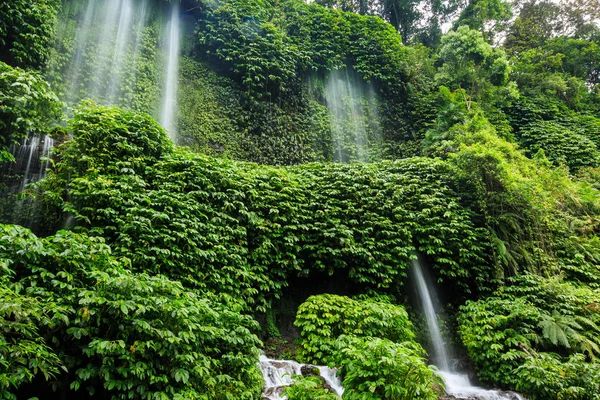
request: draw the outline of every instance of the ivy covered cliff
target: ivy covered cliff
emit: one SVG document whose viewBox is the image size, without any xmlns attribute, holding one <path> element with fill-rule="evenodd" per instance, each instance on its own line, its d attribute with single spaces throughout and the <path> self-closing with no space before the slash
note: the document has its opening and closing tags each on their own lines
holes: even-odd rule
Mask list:
<svg viewBox="0 0 600 400">
<path fill-rule="evenodd" d="M 520 392 L 528 399 L 600 399 L 600 44 L 600 6 L 592 2 L 473 0 L 423 1 L 182 0 L 14 0 L 0 5 L 0 399 L 262 399 L 265 382 L 258 365 L 260 353 L 337 368 L 345 400 L 439 399 L 452 392 L 437 350 L 432 322 L 414 282 L 418 264 L 438 294 L 433 318 L 458 372 L 470 373 L 482 386 Z M 337 398 L 317 375 L 297 377 L 283 391 L 289 400 Z"/>
</svg>

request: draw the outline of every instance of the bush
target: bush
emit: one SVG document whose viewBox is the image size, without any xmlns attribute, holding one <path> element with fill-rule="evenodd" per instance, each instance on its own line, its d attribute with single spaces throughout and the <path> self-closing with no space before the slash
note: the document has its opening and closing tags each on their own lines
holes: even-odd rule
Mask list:
<svg viewBox="0 0 600 400">
<path fill-rule="evenodd" d="M 339 398 L 336 394 L 331 392 L 324 388 L 320 377 L 312 376 L 305 377 L 299 376 L 294 376 L 292 385 L 285 388 L 284 394 L 287 396 L 288 400 L 338 400 Z"/>
<path fill-rule="evenodd" d="M 38 327 L 49 311 L 44 309 L 47 304 L 41 304 L 38 300 L 24 295 L 13 288 L 8 281 L 8 277 L 15 274 L 8 267 L 8 260 L 1 259 L 0 264 L 0 324 L 1 328 L 0 333 L 0 399 L 18 399 L 12 392 L 24 384 L 30 383 L 36 377 L 41 375 L 47 380 L 53 379 L 60 372 L 59 368 L 62 364 L 57 356 L 40 335 Z M 0 250 L 4 249 L 0 245 Z"/>
<path fill-rule="evenodd" d="M 387 339 L 375 338 L 366 338 L 351 336 L 341 336 L 336 342 L 336 351 L 332 362 L 341 367 L 341 373 L 343 377 L 344 395 L 344 400 L 408 400 L 412 399 L 431 400 L 437 399 L 440 395 L 433 390 L 435 385 L 439 386 L 442 382 L 433 369 L 425 364 L 424 352 L 420 346 L 413 342 L 395 343 Z"/>
<path fill-rule="evenodd" d="M 136 397 L 147 399 L 224 399 L 234 397 L 240 399 L 257 398 L 262 386 L 262 378 L 257 366 L 259 339 L 250 332 L 258 327 L 256 322 L 240 313 L 240 305 L 227 297 L 200 296 L 183 288 L 181 284 L 160 276 L 133 274 L 124 268 L 129 260 L 115 258 L 102 240 L 62 231 L 52 238 L 38 239 L 24 228 L 1 225 L 0 248 L 4 249 L 2 262 L 9 263 L 21 279 L 11 285 L 22 288 L 27 298 L 40 298 L 40 308 L 50 307 L 49 316 L 39 324 L 40 333 L 52 347 L 70 373 L 54 382 L 63 392 L 85 390 L 91 395 L 97 392 L 102 398 L 125 399 Z M 70 387 L 60 386 L 67 382 Z"/>
<path fill-rule="evenodd" d="M 299 356 L 304 362 L 323 364 L 331 363 L 336 349 L 335 344 L 340 335 L 349 335 L 363 337 L 376 337 L 388 339 L 393 342 L 401 342 L 414 340 L 415 336 L 412 324 L 408 318 L 408 315 L 402 306 L 366 300 L 355 300 L 343 296 L 324 294 L 309 297 L 298 309 L 295 324 L 299 329 L 300 333 L 299 341 L 300 345 Z"/>
<path fill-rule="evenodd" d="M 23 139 L 30 135 L 47 133 L 50 129 L 52 124 L 58 121 L 62 115 L 62 104 L 58 99 L 55 94 L 51 92 L 48 84 L 36 73 L 28 72 L 19 68 L 13 68 L 0 61 L 0 165 L 4 162 L 15 160 L 8 150 L 10 144 L 17 144 Z M 0 9 L 9 3 L 3 2 Z"/>
<path fill-rule="evenodd" d="M 502 288 L 495 296 L 475 302 L 469 302 L 462 308 L 458 318 L 460 335 L 481 379 L 491 383 L 504 385 L 522 392 L 532 399 L 560 398 L 567 399 L 593 399 L 592 395 L 599 393 L 597 386 L 599 368 L 596 360 L 600 352 L 600 317 L 597 312 L 597 305 L 600 299 L 598 292 L 585 287 L 580 287 L 555 279 L 545 279 L 533 276 L 523 276 L 510 281 L 511 285 Z M 583 392 L 587 395 L 578 398 Z"/>
<path fill-rule="evenodd" d="M 75 173 L 84 173 L 91 169 L 98 172 L 128 174 L 132 174 L 144 172 L 145 167 L 154 163 L 172 150 L 172 144 L 164 129 L 147 114 L 125 111 L 116 107 L 109 107 L 99 106 L 89 100 L 83 103 L 76 111 L 75 116 L 69 122 L 68 128 L 71 132 L 74 139 L 66 144 L 61 152 L 62 165 L 71 167 Z"/>
</svg>

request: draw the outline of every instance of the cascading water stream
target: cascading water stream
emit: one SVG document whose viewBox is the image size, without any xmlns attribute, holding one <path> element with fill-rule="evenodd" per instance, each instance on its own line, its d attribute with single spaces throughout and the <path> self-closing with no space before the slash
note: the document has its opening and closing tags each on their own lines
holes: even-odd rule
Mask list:
<svg viewBox="0 0 600 400">
<path fill-rule="evenodd" d="M 148 0 L 89 0 L 80 9 L 76 9 L 74 16 L 78 21 L 74 41 L 74 48 L 69 65 L 64 71 L 65 101 L 73 107 L 82 99 L 91 99 L 103 105 L 116 105 L 121 107 L 155 114 L 156 119 L 167 129 L 172 139 L 176 134 L 177 100 L 181 30 L 181 16 L 179 3 L 175 2 L 169 6 L 167 13 L 157 13 L 152 10 L 152 3 Z M 161 90 L 145 93 L 141 96 L 137 94 L 141 85 L 147 86 L 149 81 L 159 86 Z M 69 26 L 68 15 L 62 24 Z"/>
<path fill-rule="evenodd" d="M 426 279 L 420 261 L 417 259 L 412 261 L 412 273 L 423 310 L 433 346 L 434 360 L 439 369 L 439 374 L 445 382 L 447 393 L 458 399 L 504 400 L 525 400 L 519 394 L 512 392 L 504 392 L 493 390 L 487 390 L 479 387 L 473 386 L 465 375 L 458 374 L 449 367 L 449 357 L 438 325 L 436 312 L 432 298 L 433 287 Z"/>
<path fill-rule="evenodd" d="M 3 169 L 2 175 L 16 175 L 21 176 L 20 183 L 11 190 L 15 192 L 24 190 L 28 184 L 39 180 L 45 177 L 49 165 L 49 161 L 51 150 L 54 146 L 54 139 L 48 136 L 38 137 L 40 136 L 33 136 L 23 140 L 20 145 L 13 145 L 10 150 L 15 159 L 15 163 L 8 163 Z"/>
<path fill-rule="evenodd" d="M 414 276 L 416 282 L 416 286 L 422 302 L 423 310 L 429 330 L 433 347 L 434 359 L 439 369 L 443 371 L 450 371 L 447 354 L 438 324 L 437 317 L 431 296 L 421 268 L 418 260 L 413 260 L 412 264 Z"/>
<path fill-rule="evenodd" d="M 111 74 L 110 81 L 108 86 L 106 99 L 109 104 L 114 104 L 119 89 L 122 83 L 123 75 L 123 65 L 125 61 L 126 51 L 127 47 L 132 40 L 131 40 L 130 36 L 134 33 L 131 28 L 133 17 L 133 7 L 132 0 L 122 0 L 120 15 L 116 38 L 115 48 L 111 62 L 111 69 L 115 71 L 115 73 Z"/>
<path fill-rule="evenodd" d="M 314 367 L 288 360 L 276 360 L 270 359 L 263 355 L 259 360 L 260 368 L 265 382 L 263 398 L 271 400 L 283 400 L 287 398 L 283 393 L 285 387 L 293 384 L 293 375 L 303 375 L 302 371 L 305 366 L 311 369 Z M 319 370 L 320 376 L 322 380 L 328 388 L 341 398 L 343 392 L 343 388 L 340 380 L 336 375 L 336 370 L 322 366 L 316 366 Z"/>
</svg>

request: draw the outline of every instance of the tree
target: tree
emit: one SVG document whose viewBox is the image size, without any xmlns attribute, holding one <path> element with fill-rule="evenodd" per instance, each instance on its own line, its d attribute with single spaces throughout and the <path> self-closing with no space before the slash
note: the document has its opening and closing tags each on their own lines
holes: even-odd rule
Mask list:
<svg viewBox="0 0 600 400">
<path fill-rule="evenodd" d="M 438 39 L 441 35 L 441 25 L 449 20 L 457 10 L 462 2 L 461 0 L 382 0 L 381 9 L 381 15 L 384 19 L 392 24 L 401 34 L 405 42 L 418 41 L 428 45 L 436 45 Z"/>
<path fill-rule="evenodd" d="M 487 41 L 493 41 L 496 34 L 504 29 L 506 24 L 512 15 L 510 3 L 506 0 L 470 0 L 465 9 L 461 12 L 460 16 L 453 26 L 455 30 L 459 27 L 465 25 L 472 29 L 480 31 L 484 36 Z"/>
<path fill-rule="evenodd" d="M 600 2 L 584 0 L 564 0 L 559 3 L 548 0 L 529 0 L 523 3 L 517 2 L 515 9 L 519 9 L 518 16 L 510 28 L 504 46 L 510 53 L 517 54 L 527 50 L 542 46 L 548 40 L 561 36 L 584 39 L 589 39 L 599 32 L 597 22 L 600 17 Z"/>
<path fill-rule="evenodd" d="M 378 1 L 362 0 L 316 0 L 315 3 L 322 5 L 326 7 L 339 9 L 346 12 L 352 12 L 357 13 L 362 15 L 373 14 L 377 10 L 378 6 Z"/>
<path fill-rule="evenodd" d="M 559 16 L 561 11 L 559 6 L 549 1 L 544 1 L 538 2 L 534 0 L 528 2 L 523 5 L 518 16 L 509 30 L 504 46 L 510 53 L 517 54 L 529 49 L 542 46 L 544 42 L 551 38 L 555 32 L 559 29 Z"/>
<path fill-rule="evenodd" d="M 453 89 L 465 89 L 465 101 L 470 111 L 472 101 L 481 96 L 482 92 L 492 85 L 497 86 L 504 85 L 508 80 L 510 69 L 504 50 L 494 48 L 484 40 L 483 34 L 466 26 L 460 26 L 458 30 L 447 34 L 442 39 L 439 50 L 439 61 L 440 67 L 436 76 L 437 83 Z"/>
</svg>

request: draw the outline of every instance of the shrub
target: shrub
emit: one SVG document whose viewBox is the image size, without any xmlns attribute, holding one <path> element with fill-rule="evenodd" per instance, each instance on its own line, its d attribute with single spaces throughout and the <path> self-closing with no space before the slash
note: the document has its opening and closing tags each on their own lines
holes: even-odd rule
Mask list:
<svg viewBox="0 0 600 400">
<path fill-rule="evenodd" d="M 329 294 L 310 296 L 298 309 L 295 324 L 300 329 L 300 341 L 299 357 L 306 362 L 325 364 L 329 363 L 333 360 L 336 341 L 340 335 L 350 335 L 362 337 L 376 337 L 388 339 L 393 342 L 401 342 L 413 340 L 415 336 L 412 324 L 408 318 L 408 315 L 402 306 L 366 300 L 357 301 L 347 297 Z"/>
<path fill-rule="evenodd" d="M 15 160 L 8 150 L 10 144 L 17 144 L 22 139 L 34 134 L 40 134 L 48 132 L 52 124 L 58 121 L 62 115 L 62 104 L 50 89 L 48 84 L 36 73 L 26 71 L 19 68 L 13 68 L 0 61 L 0 166 L 3 162 Z M 3 3 L 0 8 L 4 7 L 8 3 Z"/>
<path fill-rule="evenodd" d="M 53 237 L 38 239 L 25 229 L 1 224 L 0 246 L 3 250 L 1 262 L 10 263 L 21 279 L 11 285 L 22 288 L 28 299 L 42 299 L 39 306 L 43 309 L 50 305 L 48 317 L 39 324 L 40 333 L 69 370 L 69 375 L 59 377 L 55 383 L 62 392 L 84 390 L 112 399 L 125 399 L 136 397 L 146 399 L 253 399 L 261 392 L 262 380 L 257 364 L 259 340 L 251 331 L 257 329 L 257 323 L 240 312 L 241 306 L 225 296 L 217 297 L 208 295 L 203 297 L 162 276 L 150 276 L 144 273 L 134 274 L 125 269 L 129 260 L 112 256 L 110 248 L 100 239 L 62 231 Z M 69 388 L 60 385 L 65 382 L 69 383 Z"/>
<path fill-rule="evenodd" d="M 305 377 L 299 376 L 293 376 L 293 385 L 286 387 L 284 393 L 288 400 L 339 400 L 338 396 L 324 388 L 320 377 L 312 376 Z"/>
<path fill-rule="evenodd" d="M 47 380 L 52 379 L 60 372 L 59 368 L 62 364 L 57 356 L 40 335 L 38 327 L 46 316 L 48 304 L 42 304 L 36 299 L 24 295 L 10 286 L 7 278 L 15 273 L 8 268 L 9 261 L 5 260 L 0 260 L 0 324 L 1 328 L 0 333 L 0 399 L 18 399 L 12 392 L 22 385 L 30 382 L 36 377 L 41 375 Z"/>
<path fill-rule="evenodd" d="M 344 395 L 344 400 L 408 400 L 412 399 L 431 400 L 437 399 L 439 394 L 435 392 L 434 385 L 440 385 L 441 379 L 435 375 L 435 371 L 426 365 L 423 356 L 424 352 L 420 346 L 413 342 L 395 343 L 387 339 L 349 336 L 341 336 L 336 342 L 336 350 L 333 360 L 335 364 L 341 366 L 341 373 L 343 377 Z"/>
<path fill-rule="evenodd" d="M 68 128 L 76 140 L 70 141 L 65 144 L 61 155 L 63 166 L 69 165 L 75 172 L 81 174 L 91 169 L 95 171 L 126 174 L 141 173 L 147 165 L 154 163 L 162 156 L 168 154 L 172 148 L 172 144 L 164 129 L 147 114 L 125 111 L 116 107 L 106 107 L 97 105 L 90 101 L 83 103 L 76 111 L 75 115 L 69 122 Z"/>
<path fill-rule="evenodd" d="M 561 282 L 558 278 L 548 279 L 526 275 L 509 281 L 510 285 L 501 289 L 494 296 L 474 302 L 469 302 L 462 308 L 458 318 L 460 335 L 481 379 L 490 383 L 501 384 L 520 391 L 532 399 L 558 398 L 563 399 L 593 399 L 592 395 L 597 394 L 598 370 L 597 357 L 600 353 L 600 317 L 597 312 L 597 305 L 600 299 L 598 292 L 585 287 L 579 287 L 567 282 Z"/>
</svg>

